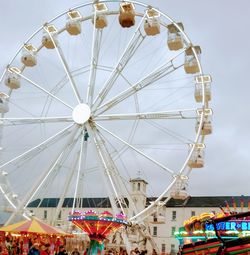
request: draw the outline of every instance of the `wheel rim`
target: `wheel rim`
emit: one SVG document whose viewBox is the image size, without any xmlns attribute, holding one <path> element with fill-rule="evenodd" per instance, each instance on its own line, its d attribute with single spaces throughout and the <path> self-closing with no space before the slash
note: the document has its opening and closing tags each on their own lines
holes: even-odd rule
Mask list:
<svg viewBox="0 0 250 255">
<path fill-rule="evenodd" d="M 195 148 L 194 145 L 189 152 L 185 151 L 185 155 L 181 153 L 182 157 L 181 164 L 177 167 L 170 167 L 166 166 L 162 156 L 155 160 L 155 152 L 147 154 L 149 152 L 155 150 L 162 150 L 162 148 L 156 148 L 152 146 L 163 146 L 158 142 L 147 144 L 142 139 L 140 142 L 140 134 L 147 130 L 150 135 L 156 134 L 162 136 L 167 135 L 169 140 L 159 139 L 165 142 L 164 146 L 171 144 L 174 140 L 186 145 L 191 144 L 196 145 L 204 142 L 204 135 L 201 135 L 201 129 L 204 119 L 205 109 L 209 108 L 207 103 L 204 98 L 201 103 L 198 104 L 193 100 L 190 107 L 189 101 L 191 97 L 187 96 L 185 102 L 185 93 L 192 82 L 193 76 L 189 75 L 182 76 L 183 72 L 178 73 L 179 69 L 175 67 L 169 74 L 162 77 L 160 81 L 165 83 L 174 84 L 164 96 L 162 96 L 164 89 L 160 87 L 159 82 L 157 88 L 150 91 L 151 85 L 156 77 L 148 75 L 153 71 L 155 76 L 156 70 L 160 73 L 164 71 L 168 74 L 167 70 L 168 66 L 164 66 L 165 61 L 156 59 L 157 65 L 149 62 L 154 55 L 163 55 L 159 49 L 163 49 L 164 42 L 160 47 L 152 41 L 155 39 L 158 42 L 164 38 L 165 31 L 165 46 L 167 41 L 166 30 L 159 35 L 160 39 L 139 36 L 135 39 L 132 39 L 138 35 L 134 31 L 139 30 L 143 31 L 144 11 L 147 5 L 134 1 L 127 1 L 135 4 L 140 10 L 142 14 L 138 14 L 135 25 L 132 32 L 127 31 L 130 39 L 120 36 L 126 42 L 117 46 L 118 58 L 126 63 L 115 82 L 125 80 L 121 86 L 114 91 L 110 90 L 107 94 L 103 88 L 107 87 L 115 76 L 115 68 L 122 64 L 109 63 L 110 60 L 107 56 L 111 52 L 108 48 L 108 42 L 113 40 L 107 34 L 104 27 L 103 32 L 99 30 L 93 30 L 90 37 L 93 43 L 89 43 L 88 40 L 84 41 L 89 46 L 89 57 L 86 53 L 86 59 L 90 58 L 89 65 L 77 65 L 80 58 L 76 58 L 76 62 L 72 64 L 70 61 L 75 52 L 71 52 L 65 53 L 65 47 L 67 32 L 58 25 L 58 31 L 61 31 L 57 37 L 59 44 L 57 46 L 54 38 L 54 47 L 53 54 L 50 50 L 44 49 L 37 46 L 39 50 L 37 55 L 45 61 L 45 64 L 39 63 L 39 68 L 44 68 L 43 73 L 54 73 L 48 77 L 52 80 L 46 82 L 39 70 L 26 67 L 24 70 L 18 64 L 20 57 L 22 46 L 9 64 L 9 66 L 16 66 L 23 71 L 19 75 L 24 83 L 32 85 L 32 92 L 22 86 L 20 90 L 23 98 L 17 105 L 16 109 L 6 114 L 2 114 L 2 121 L 4 121 L 3 129 L 6 135 L 2 137 L 3 148 L 1 170 L 5 169 L 8 172 L 9 184 L 2 187 L 2 191 L 9 200 L 14 204 L 15 200 L 13 196 L 16 184 L 15 183 L 17 169 L 23 168 L 19 165 L 27 164 L 26 156 L 36 159 L 38 155 L 34 155 L 32 148 L 36 148 L 34 152 L 36 153 L 40 150 L 45 151 L 44 146 L 55 138 L 60 141 L 58 147 L 62 147 L 62 139 L 65 143 L 66 150 L 71 150 L 79 156 L 71 160 L 75 165 L 77 170 L 69 170 L 73 174 L 68 176 L 69 179 L 75 179 L 74 187 L 71 191 L 76 200 L 80 195 L 79 191 L 80 179 L 86 177 L 88 171 L 84 173 L 80 172 L 82 168 L 88 169 L 97 168 L 91 165 L 86 166 L 85 160 L 92 160 L 88 156 L 84 159 L 85 152 L 91 145 L 95 148 L 96 157 L 99 158 L 100 164 L 104 170 L 104 180 L 107 175 L 106 186 L 111 187 L 107 194 L 114 204 L 116 204 L 115 198 L 121 198 L 128 195 L 126 191 L 128 180 L 135 177 L 134 171 L 128 171 L 127 166 L 120 172 L 125 159 L 133 158 L 135 163 L 134 168 L 142 168 L 142 159 L 150 162 L 144 171 L 141 170 L 141 177 L 150 179 L 155 175 L 151 172 L 149 177 L 147 177 L 150 166 L 154 166 L 164 172 L 169 172 L 168 184 L 160 192 L 156 192 L 158 198 L 156 202 L 160 201 L 167 195 L 169 191 L 176 183 L 180 176 L 188 176 L 191 170 L 187 167 L 187 163 Z M 12 127 L 18 125 L 16 123 L 28 126 L 25 135 L 30 134 L 35 137 L 42 134 L 43 139 L 36 141 L 30 146 L 27 145 L 26 148 L 19 148 L 19 153 L 8 155 L 7 145 L 16 143 L 9 138 L 12 132 L 20 132 Z M 49 180 L 45 177 L 53 172 L 56 172 L 54 168 L 64 157 L 71 158 L 70 152 L 57 148 L 58 153 L 45 168 L 43 174 L 39 175 L 37 170 L 38 180 L 45 180 L 43 185 Z M 194 125 L 197 118 L 196 113 L 196 109 L 201 109 L 201 114 L 197 117 L 200 119 L 197 134 L 193 129 L 192 138 L 186 138 L 186 133 L 180 134 L 178 121 L 176 121 L 178 118 L 185 122 L 191 120 L 193 124 L 184 124 L 186 129 L 191 130 L 189 126 Z M 91 113 L 79 121 L 71 118 L 72 110 L 83 104 L 88 105 Z M 18 202 L 21 206 L 20 210 L 31 202 L 45 186 L 39 186 L 39 182 L 32 187 L 31 183 L 28 188 L 38 193 L 33 197 L 31 196 Z M 136 57 L 137 49 L 127 64 L 126 57 L 122 58 L 122 51 L 119 47 L 123 49 L 130 49 L 131 41 L 137 46 L 140 53 Z M 35 32 L 25 43 L 35 43 L 38 37 L 41 39 L 42 31 L 46 31 L 48 27 L 42 27 Z M 36 106 L 37 101 L 33 95 L 37 95 L 41 103 L 38 105 L 39 109 L 35 114 L 30 110 L 25 98 L 25 94 L 27 94 L 31 104 Z M 99 1 L 105 3 L 110 4 L 110 9 L 108 17 L 115 17 L 117 14 L 117 5 L 111 1 Z M 18 100 L 19 89 L 15 92 L 6 90 L 6 94 L 10 95 L 10 104 L 15 105 Z M 182 51 L 174 55 L 169 55 L 169 62 L 177 64 L 181 61 L 177 58 L 184 56 Z M 171 18 L 159 11 L 161 15 L 161 31 L 167 22 L 174 22 Z M 138 220 L 142 215 L 147 213 L 154 204 L 153 204 L 145 210 L 137 212 L 135 216 L 131 217 L 132 220 Z M 49 158 L 50 152 L 39 159 L 33 160 L 29 167 L 34 166 L 44 161 L 44 159 Z M 39 128 L 44 130 L 31 132 L 30 123 L 40 123 L 45 122 Z M 63 18 L 65 20 L 66 12 L 52 19 L 48 24 L 54 22 L 59 25 Z M 97 57 L 95 54 L 101 44 L 98 68 L 94 69 L 93 59 Z M 114 168 L 113 164 L 105 166 L 111 159 L 117 157 L 115 170 L 110 175 L 110 168 Z M 80 11 L 90 7 L 93 3 L 89 3 L 73 8 Z M 86 94 L 82 94 L 80 85 L 83 80 L 89 85 L 85 86 Z M 181 32 L 184 38 L 186 47 L 191 44 L 186 34 L 182 30 Z M 196 52 L 194 51 L 195 58 L 197 59 L 199 70 L 199 75 L 202 75 L 202 69 Z M 99 75 L 105 77 L 104 87 L 100 85 L 101 80 L 95 77 Z M 26 192 L 21 189 L 22 184 L 17 188 L 17 192 L 21 196 Z M 56 57 L 61 70 L 53 69 Z M 171 120 L 173 123 L 166 127 L 162 122 L 167 119 Z M 123 185 L 123 180 L 127 180 L 122 191 L 117 187 L 117 183 Z M 83 18 L 82 25 L 89 21 L 92 14 Z M 136 68 L 141 75 L 128 75 Z M 46 55 L 51 59 L 51 63 L 46 68 Z M 183 100 L 183 107 L 179 107 L 175 100 Z M 142 67 L 142 59 L 147 60 L 148 67 Z M 186 82 L 182 89 L 177 87 L 181 84 L 178 79 Z M 145 147 L 137 148 L 135 145 L 137 139 L 139 145 L 144 145 Z M 106 124 L 118 122 L 119 119 L 126 124 Z M 180 148 L 168 146 L 168 150 L 177 150 Z M 163 101 L 171 99 L 166 105 L 158 103 Z M 144 89 L 139 89 L 143 82 L 147 84 Z M 176 154 L 172 153 L 167 159 L 168 162 Z M 53 135 L 51 123 L 53 123 L 56 130 Z M 18 113 L 22 113 L 22 119 L 17 120 Z M 105 140 L 105 145 L 101 150 L 99 147 Z M 123 134 L 117 134 L 115 130 L 123 131 Z M 134 152 L 130 155 L 125 155 L 129 150 Z M 155 186 L 157 182 L 152 179 L 152 186 Z M 96 84 L 92 96 L 90 91 L 94 88 L 93 84 Z M 149 42 L 153 46 L 153 50 L 148 47 Z M 19 162 L 12 172 L 11 168 L 18 162 Z M 67 93 L 66 87 L 71 90 L 71 94 Z M 24 134 L 20 133 L 17 136 L 24 138 Z M 109 26 L 115 26 L 114 19 Z M 158 180 L 163 178 L 163 175 L 159 174 Z M 11 188 L 12 192 L 7 192 L 7 187 Z M 118 199 L 121 208 L 123 201 Z M 71 164 L 65 160 L 65 165 L 73 165 Z M 40 83 L 46 83 L 46 86 L 40 86 Z M 162 68 L 159 67 L 158 62 L 162 63 Z M 204 97 L 204 84 L 203 85 L 202 92 Z M 153 90 L 154 99 L 150 94 Z M 102 64 L 102 61 L 108 63 L 108 65 Z M 6 72 L 2 76 L 2 83 Z M 170 76 L 170 80 L 163 80 Z M 67 185 L 72 187 L 72 183 L 68 183 Z M 129 130 L 124 130 L 123 125 Z M 86 25 L 88 31 L 90 25 Z M 74 43 L 80 43 L 76 39 Z M 35 115 L 28 118 L 27 115 L 31 115 Z M 73 149 L 74 145 L 79 149 Z M 172 72 L 175 76 L 171 78 Z M 62 111 L 62 104 L 65 109 Z M 52 38 L 51 33 L 48 38 Z M 104 40 L 108 40 L 105 45 Z M 137 93 L 132 92 L 137 89 Z M 76 123 L 73 127 L 71 123 Z M 117 126 L 113 130 L 113 125 Z M 93 152 L 93 148 L 88 150 Z M 117 164 L 117 159 L 121 161 Z M 34 180 L 37 175 L 33 175 Z M 137 25 L 142 22 L 140 27 Z M 154 107 L 155 111 L 150 110 Z M 142 54 L 145 49 L 145 55 Z M 126 105 L 120 102 L 126 102 Z M 160 116 L 158 118 L 152 115 Z M 13 129 L 9 132 L 7 129 Z M 123 145 L 117 145 L 118 142 Z M 7 177 L 3 175 L 4 180 Z M 101 100 L 104 95 L 105 99 Z M 56 115 L 52 115 L 55 111 Z M 108 144 L 112 141 L 112 145 Z M 97 44 L 101 41 L 100 45 Z M 145 47 L 143 51 L 141 49 Z"/>
</svg>

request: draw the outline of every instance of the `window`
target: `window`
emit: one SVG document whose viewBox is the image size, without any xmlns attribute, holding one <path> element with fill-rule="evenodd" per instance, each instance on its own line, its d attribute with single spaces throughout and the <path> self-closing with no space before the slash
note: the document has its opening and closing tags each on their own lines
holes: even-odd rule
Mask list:
<svg viewBox="0 0 250 255">
<path fill-rule="evenodd" d="M 191 217 L 194 216 L 195 216 L 195 211 L 191 211 Z"/>
<path fill-rule="evenodd" d="M 47 210 L 44 210 L 44 217 L 42 218 L 47 219 Z"/>
<path fill-rule="evenodd" d="M 176 211 L 172 211 L 172 221 L 175 221 L 176 219 Z"/>
<path fill-rule="evenodd" d="M 157 215 L 155 214 L 153 214 L 153 222 L 157 222 Z"/>
<path fill-rule="evenodd" d="M 133 191 L 136 191 L 136 183 L 133 183 Z"/>
<path fill-rule="evenodd" d="M 171 230 L 171 236 L 174 236 L 175 230 L 176 232 L 176 227 L 172 227 Z"/>
<path fill-rule="evenodd" d="M 175 244 L 171 244 L 171 253 L 175 252 Z"/>
<path fill-rule="evenodd" d="M 140 191 L 140 183 L 138 183 L 138 191 Z"/>
<path fill-rule="evenodd" d="M 155 225 L 153 228 L 153 236 L 157 236 L 157 227 Z"/>
<path fill-rule="evenodd" d="M 166 252 L 166 244 L 162 244 L 161 247 L 161 252 L 164 253 Z"/>
<path fill-rule="evenodd" d="M 60 221 L 61 217 L 61 210 L 58 215 L 58 218 Z"/>
</svg>

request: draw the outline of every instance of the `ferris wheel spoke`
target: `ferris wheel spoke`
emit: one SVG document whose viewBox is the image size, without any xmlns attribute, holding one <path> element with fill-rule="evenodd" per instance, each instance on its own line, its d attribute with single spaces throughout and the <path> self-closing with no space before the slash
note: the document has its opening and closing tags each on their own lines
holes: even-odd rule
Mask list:
<svg viewBox="0 0 250 255">
<path fill-rule="evenodd" d="M 7 222 L 7 224 L 12 221 L 16 214 L 22 211 L 24 211 L 24 215 L 27 207 L 32 200 L 41 188 L 46 181 L 51 175 L 51 173 L 57 169 L 65 154 L 69 151 L 71 151 L 70 149 L 74 143 L 74 138 L 78 130 L 76 127 L 74 133 L 72 130 L 72 134 L 67 141 L 62 147 L 62 149 L 57 155 L 49 168 L 44 171 L 42 171 L 42 174 L 37 180 L 33 186 L 23 199 L 23 200 L 18 203 L 17 208 L 15 208 L 15 212 L 11 215 Z"/>
<path fill-rule="evenodd" d="M 50 168 L 46 171 L 44 171 L 44 173 L 41 177 L 40 179 L 32 189 L 32 192 L 30 192 L 30 197 L 27 201 L 27 198 L 25 204 L 24 208 L 26 208 L 38 191 L 42 186 L 51 174 L 54 171 L 58 170 L 60 167 L 61 162 L 62 162 L 65 157 L 65 155 L 72 152 L 72 148 L 73 148 L 77 141 L 77 139 L 75 139 L 78 129 L 76 127 L 75 129 L 67 140 L 65 144 L 62 147 L 62 149 L 57 156 L 55 161 L 52 164 Z"/>
<path fill-rule="evenodd" d="M 15 71 L 15 73 L 31 84 L 48 95 L 49 96 L 55 99 L 63 104 L 67 107 L 73 110 L 73 107 L 68 104 L 50 92 L 42 87 L 42 86 L 39 85 L 35 82 L 23 75 L 24 74 L 18 73 Z"/>
<path fill-rule="evenodd" d="M 84 135 L 84 130 L 82 127 L 81 134 L 80 150 L 79 155 L 78 166 L 76 182 L 75 187 L 73 200 L 73 204 L 71 212 L 72 212 L 72 215 L 75 209 L 75 204 L 78 191 L 79 185 L 80 174 L 82 166 L 83 151 L 84 143 L 84 139 L 85 133 Z"/>
<path fill-rule="evenodd" d="M 152 120 L 146 120 L 148 124 L 149 124 L 155 128 L 156 128 L 167 135 L 170 136 L 182 144 L 186 146 L 189 144 L 191 144 L 195 143 L 194 141 L 182 135 L 175 131 L 170 129 L 163 126 L 158 123 L 157 123 Z"/>
<path fill-rule="evenodd" d="M 37 151 L 39 152 L 44 150 L 48 145 L 49 143 L 54 141 L 56 139 L 60 138 L 70 132 L 72 132 L 68 130 L 75 124 L 71 124 L 62 130 L 46 139 L 46 140 L 42 142 L 21 154 L 6 162 L 1 165 L 0 164 L 0 169 L 1 169 L 6 166 L 29 155 L 29 154 L 33 153 Z"/>
<path fill-rule="evenodd" d="M 145 37 L 142 33 L 140 29 L 143 22 L 146 14 L 144 14 L 134 33 L 132 37 L 128 43 L 124 51 L 120 57 L 119 60 L 112 71 L 109 77 L 106 81 L 103 87 L 95 99 L 92 107 L 94 111 L 103 101 L 109 92 L 112 88 L 118 77 L 137 50 L 143 41 Z"/>
<path fill-rule="evenodd" d="M 96 27 L 96 12 L 95 10 L 94 18 L 92 42 L 92 52 L 90 64 L 90 72 L 88 84 L 87 95 L 86 102 L 88 105 L 92 105 L 96 77 L 96 73 L 97 69 L 99 55 L 100 49 L 100 45 L 102 37 L 102 30 L 94 28 Z"/>
<path fill-rule="evenodd" d="M 69 122 L 73 122 L 72 116 L 67 116 L 63 117 L 41 117 L 35 118 L 37 117 L 27 118 L 6 118 L 4 117 L 0 118 L 0 122 L 2 122 L 4 126 L 24 125 L 29 124 L 39 124 L 52 123 Z"/>
<path fill-rule="evenodd" d="M 46 27 L 44 27 L 54 45 L 55 48 L 58 56 L 62 65 L 67 76 L 74 93 L 75 96 L 79 104 L 80 104 L 82 100 L 81 99 L 80 95 L 77 89 L 77 87 L 69 69 L 69 67 L 63 53 L 62 49 L 60 47 L 59 42 L 56 43 L 53 37 Z"/>
<path fill-rule="evenodd" d="M 95 120 L 93 121 L 107 121 L 112 120 L 110 121 L 117 120 L 135 120 L 154 119 L 158 119 L 156 120 L 165 119 L 194 119 L 198 118 L 196 113 L 197 109 L 183 109 L 181 110 L 162 111 L 156 112 L 145 112 L 126 114 L 119 114 L 99 115 L 93 119 Z"/>
<path fill-rule="evenodd" d="M 185 64 L 182 64 L 178 66 L 174 66 L 173 61 L 173 60 L 181 55 L 185 51 L 183 51 L 179 54 L 161 66 L 157 68 L 152 72 L 144 77 L 139 81 L 130 87 L 114 97 L 107 102 L 102 105 L 99 106 L 96 110 L 97 115 L 98 115 L 104 112 L 113 107 L 119 103 L 123 101 L 129 97 L 140 91 L 146 87 L 155 83 L 155 82 L 168 75 L 175 71 L 179 68 L 183 66 Z"/>
<path fill-rule="evenodd" d="M 171 174 L 172 176 L 174 173 L 175 172 L 161 163 L 157 161 L 151 157 L 150 157 L 138 149 L 121 138 L 105 128 L 100 125 L 96 123 L 97 128 L 98 127 L 115 138 L 139 154 L 155 164 L 165 171 Z"/>
<path fill-rule="evenodd" d="M 128 200 L 130 208 L 134 211 L 132 212 L 138 213 L 138 209 L 135 204 L 128 189 L 126 185 L 127 180 L 123 177 L 120 174 L 114 162 L 121 156 L 119 155 L 123 149 L 122 149 L 119 151 L 117 151 L 118 154 L 112 155 L 108 150 L 107 146 L 103 146 L 104 149 L 106 154 L 109 155 L 108 160 L 109 164 L 111 165 L 113 177 L 115 182 L 118 186 L 121 191 L 121 195 L 122 193 Z M 106 139 L 98 130 L 98 133 L 99 135 L 102 140 L 102 144 L 104 144 L 104 145 L 109 143 L 112 146 L 109 141 L 110 140 Z M 123 204 L 126 204 L 125 200 L 124 202 L 123 200 Z M 127 147 L 128 146 L 124 146 L 126 150 Z"/>
<path fill-rule="evenodd" d="M 81 198 L 82 196 L 81 191 L 83 191 L 83 185 L 85 174 L 87 173 L 86 168 L 87 158 L 88 140 L 88 136 L 86 136 L 87 132 L 87 130 L 85 127 L 83 138 L 84 136 L 83 153 L 82 166 L 82 170 L 80 171 L 79 182 L 78 188 L 76 196 L 78 200 L 77 202 L 76 200 L 76 205 L 78 205 L 78 207 L 81 207 Z"/>
<path fill-rule="evenodd" d="M 119 189 L 121 190 L 121 194 L 122 194 L 128 199 L 129 205 L 129 206 L 133 212 L 137 214 L 138 213 L 138 209 L 135 204 L 129 191 L 126 185 L 126 182 L 127 180 L 119 174 L 117 167 L 116 168 L 114 161 L 119 157 L 117 154 L 117 158 L 114 154 L 114 156 L 111 156 L 111 153 L 109 153 L 107 148 L 105 145 L 104 148 L 106 152 L 109 156 L 108 162 L 112 164 L 113 168 L 112 169 L 113 177 L 116 184 L 118 184 Z M 105 144 L 105 141 L 110 142 L 103 136 L 101 136 L 102 140 L 102 144 Z M 125 203 L 127 202 L 123 201 L 123 204 L 127 204 Z M 125 200 L 121 198 L 123 197 L 120 198 L 123 200 Z M 127 146 L 126 147 L 127 149 Z"/>
<path fill-rule="evenodd" d="M 16 205 L 12 200 L 9 195 L 9 192 L 6 192 L 6 191 L 2 184 L 0 184 L 0 190 L 3 195 L 8 202 L 12 207 L 12 208 L 16 209 Z"/>
<path fill-rule="evenodd" d="M 52 222 L 55 223 L 58 218 L 58 216 L 63 205 L 65 197 L 66 197 L 67 191 L 68 191 L 70 187 L 70 182 L 71 184 L 75 171 L 76 167 L 77 169 L 78 156 L 77 154 L 72 165 L 71 171 L 68 171 L 68 176 L 67 174 L 66 182 L 65 182 L 63 190 L 59 199 L 59 201 L 56 208 L 55 214 L 54 214 Z"/>
<path fill-rule="evenodd" d="M 105 182 L 112 208 L 116 214 L 118 211 L 117 205 L 115 200 L 117 199 L 117 201 L 123 213 L 125 214 L 124 207 L 121 200 L 120 199 L 121 195 L 120 197 L 117 187 L 119 184 L 114 181 L 115 170 L 115 166 L 111 157 L 109 153 L 106 149 L 105 146 L 105 142 L 100 136 L 97 131 L 95 127 L 91 127 L 87 126 L 88 132 L 95 146 L 96 151 L 100 164 Z"/>
</svg>

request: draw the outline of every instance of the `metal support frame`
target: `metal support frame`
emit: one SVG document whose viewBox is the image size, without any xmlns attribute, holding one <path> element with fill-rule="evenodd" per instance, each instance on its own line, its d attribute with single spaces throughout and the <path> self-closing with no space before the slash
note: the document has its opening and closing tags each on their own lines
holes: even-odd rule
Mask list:
<svg viewBox="0 0 250 255">
<path fill-rule="evenodd" d="M 92 105 L 93 101 L 94 92 L 95 86 L 96 76 L 98 61 L 101 43 L 102 35 L 102 30 L 94 28 L 96 27 L 96 17 L 97 13 L 95 9 L 94 18 L 93 30 L 92 41 L 92 52 L 90 64 L 90 73 L 89 77 L 87 93 L 86 102 L 88 105 Z"/>
<path fill-rule="evenodd" d="M 64 133 L 69 132 L 69 129 L 75 124 L 71 124 L 62 130 L 48 138 L 44 141 L 21 154 L 10 160 L 6 162 L 1 165 L 0 164 L 0 169 L 1 169 L 6 166 L 14 162 L 15 161 L 20 159 L 30 154 L 31 153 L 37 151 L 35 150 L 40 150 L 46 148 L 47 144 L 54 140 L 56 138 L 58 138 L 66 134 Z"/>
<path fill-rule="evenodd" d="M 43 88 L 43 87 L 33 81 L 22 74 L 21 73 L 17 73 L 15 70 L 15 73 L 31 84 L 48 95 L 49 96 L 55 99 L 63 104 L 67 107 L 73 110 L 73 107 L 68 104 L 53 94 L 47 90 Z"/>
<path fill-rule="evenodd" d="M 55 48 L 58 56 L 66 74 L 68 78 L 73 91 L 76 98 L 78 102 L 79 105 L 82 101 L 80 95 L 77 89 L 77 87 L 69 69 L 68 65 L 61 48 L 60 49 L 59 43 L 55 43 L 55 41 L 53 37 L 49 31 L 45 26 L 44 28 L 45 30 L 49 36 L 51 40 L 52 41 Z"/>
<path fill-rule="evenodd" d="M 144 14 L 144 15 L 137 27 L 132 37 L 126 47 L 120 58 L 108 79 L 106 81 L 103 87 L 96 98 L 95 99 L 92 106 L 93 111 L 95 111 L 103 101 L 109 92 L 112 88 L 114 84 L 125 67 L 133 55 L 139 47 L 143 41 L 145 37 L 146 36 L 143 36 L 140 30 L 142 24 L 145 18 L 146 14 Z"/>
<path fill-rule="evenodd" d="M 157 161 L 151 157 L 150 157 L 141 151 L 136 148 L 132 145 L 122 139 L 113 133 L 102 126 L 98 124 L 96 124 L 96 126 L 103 130 L 112 136 L 117 139 L 121 142 L 129 147 L 139 154 L 146 158 L 150 161 L 157 165 L 158 166 L 162 169 L 171 174 L 172 176 L 174 173 L 174 171 L 169 168 L 165 166 L 161 163 Z"/>
<path fill-rule="evenodd" d="M 16 215 L 17 214 L 21 212 L 24 216 L 25 215 L 27 210 L 26 209 L 28 205 L 49 177 L 54 170 L 57 169 L 58 165 L 61 160 L 73 143 L 73 140 L 75 136 L 77 129 L 73 132 L 72 130 L 72 134 L 70 137 L 62 147 L 62 150 L 60 151 L 51 165 L 46 171 L 42 171 L 43 174 L 41 175 L 30 190 L 28 194 L 26 194 L 22 201 L 18 204 L 16 209 L 15 210 L 15 211 L 10 217 L 4 225 L 8 225 L 13 219 Z"/>
</svg>

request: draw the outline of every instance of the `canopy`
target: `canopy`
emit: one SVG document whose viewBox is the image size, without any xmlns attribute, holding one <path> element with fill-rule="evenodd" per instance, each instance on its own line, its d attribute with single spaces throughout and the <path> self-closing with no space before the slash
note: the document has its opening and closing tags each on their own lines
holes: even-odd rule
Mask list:
<svg viewBox="0 0 250 255">
<path fill-rule="evenodd" d="M 32 233 L 44 235 L 55 235 L 66 236 L 70 236 L 72 235 L 61 230 L 51 226 L 43 222 L 36 218 L 32 218 L 34 219 L 22 221 L 17 223 L 6 226 L 0 228 L 0 231 L 4 232 L 15 233 L 24 234 L 28 233 Z"/>
</svg>

